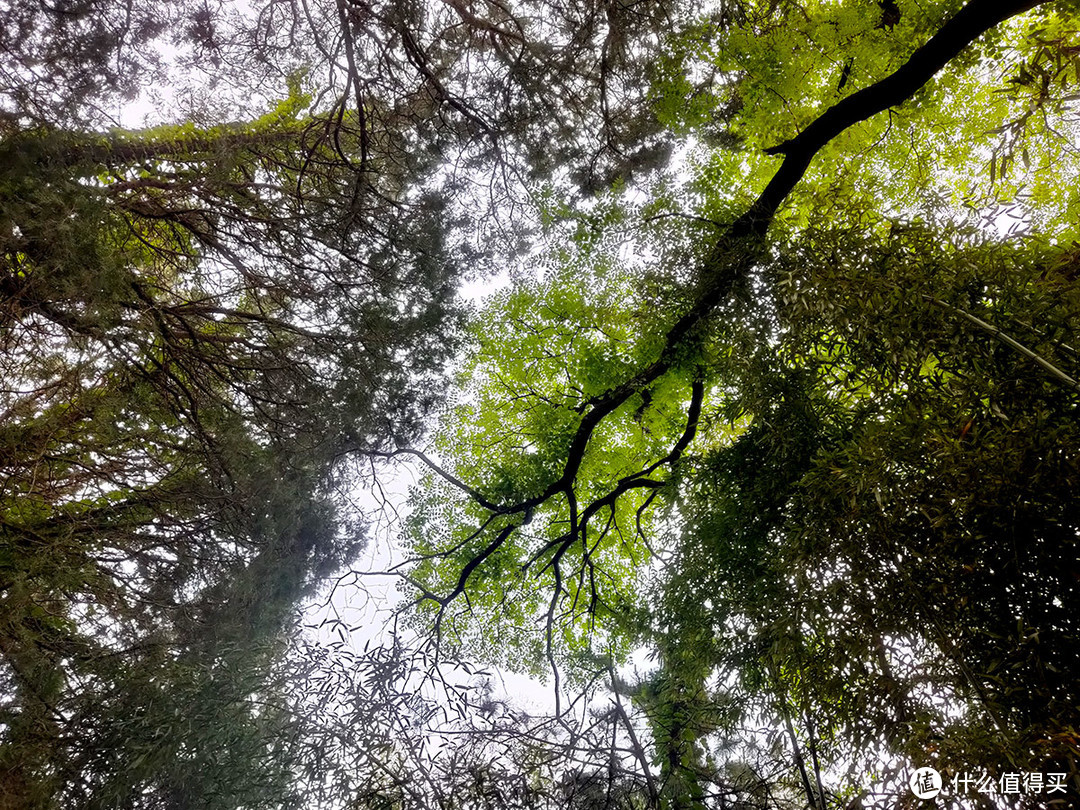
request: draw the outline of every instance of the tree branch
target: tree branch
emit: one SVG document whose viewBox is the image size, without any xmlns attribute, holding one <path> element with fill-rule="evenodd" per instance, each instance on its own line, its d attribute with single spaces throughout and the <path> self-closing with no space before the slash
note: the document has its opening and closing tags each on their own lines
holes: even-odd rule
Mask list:
<svg viewBox="0 0 1080 810">
<path fill-rule="evenodd" d="M 416 451 L 408 451 L 422 458 L 441 475 L 486 508 L 504 514 L 531 511 L 560 493 L 572 497 L 573 485 L 596 427 L 624 403 L 677 365 L 686 344 L 705 321 L 749 273 L 762 256 L 763 240 L 775 215 L 820 150 L 850 126 L 909 99 L 976 38 L 1003 21 L 1047 0 L 972 0 L 890 76 L 838 102 L 816 118 L 800 135 L 766 151 L 784 155 L 783 163 L 754 203 L 722 232 L 699 272 L 699 290 L 693 304 L 669 329 L 660 356 L 631 377 L 585 403 L 584 414 L 567 447 L 565 464 L 559 477 L 537 495 L 512 506 L 495 506 L 473 489 L 444 472 Z M 556 560 L 573 543 L 596 512 L 632 488 L 661 485 L 645 476 L 662 464 L 675 462 L 692 439 L 700 410 L 703 388 L 696 382 L 686 432 L 665 458 L 640 472 L 623 478 L 610 493 L 587 506 L 565 535 L 548 542 L 525 563 L 526 569 L 554 548 Z M 464 592 L 470 574 L 510 536 L 517 526 L 507 526 L 462 571 L 455 588 L 443 606 Z M 420 53 L 410 54 L 420 71 L 426 70 Z M 1071 378 L 1050 366 L 1058 377 L 1077 385 Z"/>
<path fill-rule="evenodd" d="M 409 448 L 402 448 L 393 451 L 359 450 L 361 454 L 376 458 L 391 459 L 404 455 L 410 455 L 419 459 L 438 475 L 455 487 L 467 494 L 482 507 L 496 514 L 513 514 L 519 512 L 526 512 L 528 507 L 524 506 L 517 506 L 507 507 L 496 504 L 486 498 L 482 494 L 451 474 L 435 462 L 423 452 Z"/>
</svg>

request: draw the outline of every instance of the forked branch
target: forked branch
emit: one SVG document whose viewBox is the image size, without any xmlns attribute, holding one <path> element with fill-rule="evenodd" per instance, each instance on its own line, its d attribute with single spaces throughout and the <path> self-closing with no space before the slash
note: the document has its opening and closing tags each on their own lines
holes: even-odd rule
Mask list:
<svg viewBox="0 0 1080 810">
<path fill-rule="evenodd" d="M 692 305 L 670 328 L 657 358 L 621 383 L 583 403 L 581 420 L 568 443 L 561 474 L 542 491 L 513 505 L 498 505 L 433 463 L 418 451 L 406 450 L 379 456 L 390 457 L 406 452 L 422 459 L 438 474 L 490 512 L 504 515 L 525 514 L 527 523 L 532 511 L 561 494 L 572 507 L 568 532 L 543 544 L 522 567 L 526 570 L 546 557 L 558 584 L 548 616 L 550 622 L 563 580 L 558 561 L 575 542 L 583 541 L 590 520 L 605 508 L 613 510 L 618 499 L 632 489 L 661 487 L 665 482 L 649 477 L 658 467 L 675 465 L 694 436 L 705 390 L 701 382 L 696 382 L 688 411 L 687 429 L 666 456 L 638 472 L 624 477 L 606 494 L 579 509 L 574 485 L 597 427 L 629 400 L 678 365 L 687 348 L 700 338 L 704 324 L 748 276 L 763 254 L 764 238 L 776 214 L 820 150 L 849 127 L 908 100 L 974 40 L 1004 20 L 1035 7 L 1046 0 L 972 0 L 892 74 L 833 105 L 814 120 L 798 135 L 766 152 L 785 156 L 779 169 L 753 204 L 739 217 L 722 230 L 698 273 L 698 290 Z M 463 568 L 452 593 L 437 600 L 444 609 L 452 600 L 465 593 L 471 574 L 503 545 L 519 526 L 512 525 L 502 528 L 491 542 Z M 590 565 L 587 544 L 581 566 Z M 1065 375 L 1065 381 L 1077 384 Z"/>
</svg>

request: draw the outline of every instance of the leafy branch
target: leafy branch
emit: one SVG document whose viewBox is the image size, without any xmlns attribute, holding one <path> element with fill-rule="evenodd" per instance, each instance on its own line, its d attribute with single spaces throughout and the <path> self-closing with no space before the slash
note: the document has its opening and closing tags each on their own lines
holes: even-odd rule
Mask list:
<svg viewBox="0 0 1080 810">
<path fill-rule="evenodd" d="M 630 399 L 679 366 L 688 348 L 700 340 L 703 326 L 763 257 L 764 238 L 775 216 L 819 152 L 848 128 L 909 99 L 979 36 L 1005 20 L 1040 4 L 1031 0 L 972 0 L 892 74 L 829 107 L 795 137 L 765 151 L 784 160 L 757 199 L 720 233 L 699 270 L 694 301 L 667 332 L 657 358 L 623 381 L 584 401 L 575 410 L 582 415 L 568 441 L 559 475 L 538 493 L 509 504 L 498 503 L 457 478 L 418 451 L 405 449 L 389 455 L 410 454 L 421 459 L 445 480 L 492 514 L 524 516 L 520 524 L 502 526 L 489 543 L 463 566 L 452 590 L 444 596 L 425 595 L 440 604 L 439 617 L 452 601 L 466 593 L 471 577 L 521 527 L 530 521 L 534 511 L 558 497 L 564 497 L 570 513 L 568 530 L 540 546 L 521 567 L 524 573 L 546 558 L 540 573 L 550 570 L 556 583 L 547 611 L 549 647 L 556 606 L 566 593 L 560 564 L 568 550 L 578 542 L 582 547 L 578 577 L 594 577 L 587 531 L 590 524 L 605 508 L 614 512 L 617 501 L 633 489 L 660 489 L 666 482 L 649 476 L 661 467 L 674 468 L 694 436 L 705 390 L 700 380 L 694 383 L 685 430 L 668 454 L 637 472 L 621 477 L 612 489 L 583 506 L 578 502 L 577 481 L 589 447 L 601 425 Z M 595 586 L 591 586 L 590 612 L 596 609 L 598 600 Z"/>
</svg>

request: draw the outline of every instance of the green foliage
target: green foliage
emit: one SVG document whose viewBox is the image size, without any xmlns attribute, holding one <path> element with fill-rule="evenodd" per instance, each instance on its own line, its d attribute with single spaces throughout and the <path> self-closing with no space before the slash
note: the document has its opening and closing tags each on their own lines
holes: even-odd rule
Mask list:
<svg viewBox="0 0 1080 810">
<path fill-rule="evenodd" d="M 852 127 L 820 153 L 783 217 L 799 228 L 863 207 L 914 216 L 983 217 L 996 228 L 1036 226 L 1042 234 L 1074 239 L 1075 185 L 1055 180 L 1076 173 L 1070 108 L 1077 90 L 1074 13 L 1046 4 L 1032 13 L 1001 24 L 949 65 L 910 102 Z M 691 136 L 691 154 L 707 215 L 722 220 L 732 195 L 760 189 L 776 165 L 761 152 L 797 134 L 823 109 L 894 71 L 955 9 L 957 4 L 899 4 L 895 24 L 884 25 L 882 6 L 874 3 L 826 4 L 795 9 L 775 4 L 747 5 L 738 18 L 707 19 L 688 28 L 675 42 L 658 81 L 658 114 L 666 124 Z M 689 76 L 705 76 L 692 93 L 678 84 Z"/>
<path fill-rule="evenodd" d="M 814 467 L 802 483 L 798 545 L 808 571 L 827 560 L 847 571 L 845 588 L 816 582 L 828 595 L 829 612 L 865 617 L 870 626 L 935 650 L 922 652 L 950 689 L 981 705 L 986 734 L 1002 747 L 982 753 L 1035 768 L 1066 751 L 1041 748 L 1075 722 L 1060 701 L 1071 702 L 1076 662 L 1068 659 L 1076 645 L 1075 531 L 1070 498 L 1078 473 L 1067 448 L 1076 447 L 1075 394 L 1035 363 L 959 316 L 975 312 L 1024 341 L 1039 356 L 1075 370 L 1075 358 L 1069 356 L 1078 301 L 1072 255 L 1035 244 L 1020 249 L 990 244 L 948 251 L 934 245 L 941 237 L 917 229 L 896 234 L 886 247 L 856 247 L 866 271 L 837 281 L 847 290 L 834 292 L 827 275 L 813 284 L 834 306 L 828 320 L 843 348 L 822 369 L 825 388 L 855 397 L 845 441 L 820 448 Z M 906 745 L 928 747 L 931 730 L 916 722 Z M 979 754 L 942 750 L 941 760 L 978 761 Z M 816 309 L 808 302 L 799 320 Z"/>
<path fill-rule="evenodd" d="M 299 805 L 290 683 L 273 678 L 298 602 L 353 556 L 362 540 L 339 513 L 342 489 L 335 465 L 339 453 L 413 435 L 437 387 L 431 377 L 452 349 L 451 260 L 442 240 L 443 208 L 429 197 L 393 204 L 370 187 L 369 212 L 392 210 L 374 230 L 340 213 L 356 196 L 356 174 L 337 152 L 353 146 L 345 129 L 335 145 L 307 141 L 311 127 L 298 86 L 271 114 L 245 125 L 176 126 L 102 136 L 44 128 L 2 133 L 0 185 L 0 346 L 4 385 L 0 394 L 0 588 L 0 802 L 5 808 L 286 807 Z M 379 182 L 399 182 L 390 170 Z"/>
<path fill-rule="evenodd" d="M 1075 9 L 1050 4 L 996 26 L 897 107 L 846 128 L 820 148 L 757 244 L 753 202 L 779 165 L 763 151 L 795 137 L 832 105 L 894 72 L 959 6 L 900 3 L 726 4 L 674 31 L 652 73 L 657 118 L 689 143 L 686 177 L 664 179 L 615 210 L 605 199 L 553 237 L 543 283 L 521 282 L 494 297 L 474 321 L 472 352 L 436 445 L 450 475 L 416 499 L 413 577 L 433 617 L 478 655 L 515 667 L 565 667 L 564 680 L 596 678 L 598 657 L 652 651 L 656 668 L 625 690 L 647 719 L 659 788 L 651 800 L 663 807 L 710 807 L 722 794 L 766 806 L 837 806 L 886 794 L 910 766 L 932 764 L 948 776 L 966 770 L 1076 773 L 1078 601 L 1076 540 L 1078 324 L 1071 105 L 1075 83 Z M 578 525 L 583 515 L 611 517 L 608 532 Z M 554 232 L 559 207 L 548 196 L 546 225 Z M 436 515 L 448 498 L 461 506 Z"/>
<path fill-rule="evenodd" d="M 1071 760 L 1077 642 L 1076 531 L 1071 505 L 1077 474 L 1076 391 L 969 319 L 967 312 L 1025 338 L 1027 349 L 1075 374 L 1075 316 L 1079 304 L 1073 254 L 1039 244 L 1003 245 L 955 228 L 894 225 L 883 240 L 878 229 L 815 228 L 783 246 L 770 272 L 775 299 L 757 302 L 776 314 L 774 344 L 745 365 L 725 417 L 744 429 L 735 442 L 704 453 L 685 479 L 684 530 L 655 620 L 667 655 L 663 672 L 698 671 L 697 684 L 720 672 L 719 705 L 739 706 L 722 727 L 727 738 L 751 717 L 769 717 L 779 726 L 794 719 L 806 747 L 859 780 L 883 751 L 911 762 L 930 762 L 949 775 L 968 768 L 1054 770 Z"/>
<path fill-rule="evenodd" d="M 561 257 L 546 279 L 499 294 L 471 333 L 476 349 L 464 374 L 468 381 L 436 442 L 440 452 L 453 453 L 455 477 L 484 482 L 483 497 L 497 504 L 511 504 L 534 497 L 554 484 L 582 417 L 582 404 L 607 389 L 656 349 L 658 330 L 645 325 L 663 313 L 650 308 L 631 275 L 611 264 L 611 257 L 585 249 L 577 258 Z M 540 505 L 522 521 L 516 516 L 485 521 L 483 508 L 432 473 L 415 493 L 412 521 L 413 552 L 426 559 L 411 574 L 432 595 L 453 592 L 459 571 L 506 526 L 522 525 L 475 574 L 477 587 L 469 590 L 471 608 L 499 615 L 499 636 L 470 633 L 473 642 L 511 667 L 536 668 L 544 629 L 556 609 L 565 620 L 558 624 L 565 649 L 607 654 L 606 644 L 623 643 L 599 630 L 596 616 L 617 616 L 633 599 L 637 579 L 633 568 L 649 556 L 639 513 L 656 497 L 650 489 L 628 494 L 594 515 L 579 542 L 567 543 L 566 531 L 577 505 L 565 499 Z M 646 457 L 661 458 L 685 426 L 683 410 L 690 392 L 688 376 L 672 374 L 628 402 L 605 424 L 602 441 L 584 451 L 577 477 L 582 505 L 604 497 Z M 552 588 L 560 593 L 557 609 L 543 595 Z M 519 649 L 508 642 L 522 633 Z M 565 576 L 563 570 L 578 571 L 582 576 Z"/>
</svg>

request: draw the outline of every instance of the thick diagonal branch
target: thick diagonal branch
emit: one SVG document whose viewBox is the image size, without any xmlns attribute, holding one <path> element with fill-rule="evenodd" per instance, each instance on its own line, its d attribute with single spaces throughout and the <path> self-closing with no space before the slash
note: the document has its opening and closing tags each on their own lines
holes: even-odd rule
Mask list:
<svg viewBox="0 0 1080 810">
<path fill-rule="evenodd" d="M 677 365 L 680 357 L 701 333 L 701 327 L 761 259 L 766 234 L 776 214 L 820 150 L 849 127 L 909 99 L 973 41 L 1004 20 L 1028 10 L 1047 0 L 971 0 L 894 73 L 833 105 L 814 120 L 799 135 L 767 151 L 784 157 L 783 163 L 754 203 L 722 232 L 699 271 L 694 304 L 669 328 L 660 356 L 631 377 L 585 403 L 582 419 L 569 443 L 561 475 L 538 494 L 517 504 L 495 507 L 501 514 L 527 513 L 561 493 L 572 499 L 574 483 L 595 430 L 614 411 Z M 462 571 L 450 599 L 464 592 L 469 575 L 509 537 L 513 529 L 502 529 L 490 545 Z M 648 485 L 643 473 L 623 480 L 637 486 Z M 561 538 L 547 545 L 539 554 L 560 544 Z M 478 501 L 478 492 L 461 486 Z M 583 514 L 595 514 L 587 506 Z"/>
<path fill-rule="evenodd" d="M 1047 0 L 971 0 L 925 44 L 914 52 L 904 64 L 887 77 L 843 99 L 820 115 L 797 136 L 767 150 L 768 154 L 783 154 L 786 160 L 756 202 L 734 225 L 733 233 L 763 233 L 776 210 L 801 178 L 815 155 L 829 142 L 849 127 L 908 100 L 953 59 L 980 36 L 1003 21 L 1033 8 Z"/>
<path fill-rule="evenodd" d="M 760 258 L 762 241 L 777 211 L 804 174 L 814 156 L 830 141 L 852 125 L 909 99 L 952 59 L 977 38 L 1002 21 L 1023 12 L 1046 0 L 973 0 L 891 75 L 835 104 L 815 119 L 799 136 L 771 149 L 770 153 L 786 155 L 783 164 L 755 202 L 720 235 L 699 273 L 699 290 L 693 305 L 669 330 L 660 357 L 625 382 L 592 399 L 570 443 L 563 474 L 530 504 L 535 506 L 572 485 L 596 426 L 629 399 L 668 371 L 705 319 L 724 301 Z"/>
</svg>

